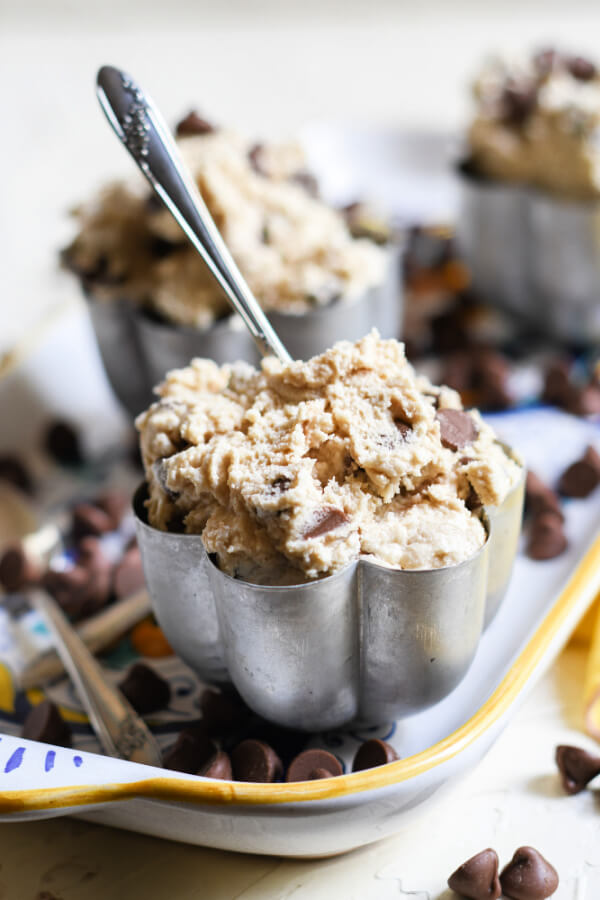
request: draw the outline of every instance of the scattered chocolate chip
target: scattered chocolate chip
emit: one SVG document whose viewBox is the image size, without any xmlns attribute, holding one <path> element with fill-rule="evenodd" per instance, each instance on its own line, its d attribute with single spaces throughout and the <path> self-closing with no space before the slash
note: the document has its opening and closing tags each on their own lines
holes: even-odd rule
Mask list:
<svg viewBox="0 0 600 900">
<path fill-rule="evenodd" d="M 17 543 L 7 546 L 0 558 L 0 585 L 9 593 L 14 593 L 29 585 L 37 584 L 42 576 L 42 570 L 36 561 L 27 556 L 22 544 Z"/>
<path fill-rule="evenodd" d="M 571 396 L 571 391 L 570 374 L 572 366 L 571 362 L 563 358 L 559 358 L 552 361 L 545 373 L 544 386 L 541 399 L 547 403 L 561 407 L 565 405 L 569 400 Z"/>
<path fill-rule="evenodd" d="M 120 526 L 125 514 L 130 507 L 130 496 L 126 493 L 116 490 L 110 490 L 98 496 L 94 499 L 94 504 L 108 515 L 111 521 L 113 530 L 115 530 Z"/>
<path fill-rule="evenodd" d="M 478 430 L 472 418 L 467 412 L 453 409 L 441 409 L 436 413 L 436 417 L 440 425 L 441 441 L 443 446 L 455 451 L 470 444 L 477 438 Z"/>
<path fill-rule="evenodd" d="M 501 894 L 501 888 L 498 873 L 499 863 L 498 856 L 495 850 L 488 848 L 475 855 L 460 866 L 448 879 L 448 887 L 468 900 L 498 900 Z"/>
<path fill-rule="evenodd" d="M 168 706 L 171 698 L 171 693 L 169 683 L 156 673 L 153 668 L 142 663 L 136 663 L 129 670 L 126 676 L 119 684 L 119 688 L 136 712 L 142 715 L 155 712 Z"/>
<path fill-rule="evenodd" d="M 552 865 L 534 848 L 525 846 L 517 849 L 510 863 L 505 866 L 500 875 L 500 880 L 502 891 L 510 900 L 544 900 L 555 892 L 559 883 L 558 874 Z"/>
<path fill-rule="evenodd" d="M 349 518 L 344 511 L 331 507 L 326 507 L 315 512 L 310 528 L 303 533 L 302 538 L 305 540 L 316 538 L 328 533 L 349 521 Z"/>
<path fill-rule="evenodd" d="M 196 774 L 211 760 L 216 756 L 218 749 L 216 745 L 206 734 L 201 727 L 191 727 L 180 732 L 174 744 L 164 753 L 162 761 L 163 767 L 169 769 L 189 774 Z"/>
<path fill-rule="evenodd" d="M 113 588 L 117 598 L 124 598 L 130 596 L 145 587 L 145 580 L 140 551 L 138 547 L 134 546 L 125 552 L 124 556 L 115 568 L 113 578 Z"/>
<path fill-rule="evenodd" d="M 248 152 L 248 159 L 254 171 L 260 175 L 266 175 L 267 173 L 261 165 L 261 156 L 265 146 L 261 143 L 257 143 L 252 146 Z"/>
<path fill-rule="evenodd" d="M 337 758 L 331 753 L 325 750 L 316 748 L 306 750 L 297 755 L 290 764 L 286 776 L 286 782 L 296 782 L 313 780 L 321 778 L 338 776 L 343 774 L 343 767 Z"/>
<path fill-rule="evenodd" d="M 18 458 L 8 455 L 0 456 L 0 481 L 5 481 L 22 491 L 26 493 L 32 493 L 33 487 L 31 476 L 25 466 Z"/>
<path fill-rule="evenodd" d="M 582 791 L 593 778 L 600 774 L 600 757 L 591 754 L 579 747 L 567 745 L 559 745 L 556 749 L 555 760 L 560 773 L 562 785 L 566 793 L 573 795 Z"/>
<path fill-rule="evenodd" d="M 81 448 L 80 439 L 77 431 L 74 426 L 65 421 L 57 421 L 49 426 L 46 431 L 44 438 L 44 446 L 49 455 L 57 462 L 63 464 L 79 464 L 83 462 L 83 456 Z"/>
<path fill-rule="evenodd" d="M 21 736 L 26 739 L 33 740 L 65 747 L 71 747 L 71 731 L 69 725 L 63 720 L 57 706 L 49 700 L 45 700 L 32 708 L 28 714 L 23 725 Z"/>
<path fill-rule="evenodd" d="M 236 746 L 231 755 L 232 770 L 235 780 L 248 782 L 271 783 L 280 779 L 283 774 L 283 766 L 279 757 L 269 745 L 259 740 L 251 739 L 246 739 Z"/>
<path fill-rule="evenodd" d="M 203 724 L 209 733 L 214 734 L 229 733 L 242 727 L 248 720 L 250 713 L 248 708 L 237 694 L 227 691 L 219 691 L 207 689 L 202 693 L 199 703 Z"/>
<path fill-rule="evenodd" d="M 565 407 L 569 412 L 582 417 L 600 414 L 600 386 L 594 383 L 590 383 L 581 387 L 573 387 L 570 397 L 566 400 Z"/>
<path fill-rule="evenodd" d="M 568 467 L 560 477 L 558 486 L 560 493 L 566 496 L 576 498 L 585 498 L 591 494 L 600 483 L 600 455 L 592 446 L 588 446 L 582 458 Z"/>
<path fill-rule="evenodd" d="M 557 557 L 566 550 L 568 543 L 564 530 L 562 519 L 553 512 L 542 512 L 535 516 L 531 522 L 527 550 L 527 555 L 531 558 L 538 561 L 551 559 Z"/>
<path fill-rule="evenodd" d="M 523 124 L 534 110 L 537 102 L 537 91 L 534 85 L 526 85 L 507 84 L 503 91 L 500 102 L 501 106 L 501 115 L 504 121 L 512 125 L 518 126 Z"/>
<path fill-rule="evenodd" d="M 526 478 L 525 496 L 526 498 L 526 508 L 529 513 L 536 515 L 546 512 L 552 512 L 564 521 L 564 515 L 561 511 L 559 496 L 532 471 L 528 471 Z"/>
<path fill-rule="evenodd" d="M 213 758 L 207 761 L 199 770 L 196 774 L 209 778 L 224 780 L 233 780 L 231 761 L 228 754 L 220 750 L 216 754 Z"/>
<path fill-rule="evenodd" d="M 72 535 L 75 541 L 87 536 L 97 536 L 112 531 L 114 527 L 112 517 L 102 509 L 90 503 L 79 503 L 72 509 Z"/>
<path fill-rule="evenodd" d="M 386 742 L 380 739 L 370 739 L 362 744 L 359 748 L 354 758 L 352 770 L 357 771 L 380 766 L 394 761 L 399 758 L 396 752 L 392 746 Z"/>
<path fill-rule="evenodd" d="M 568 58 L 566 65 L 568 70 L 575 79 L 582 81 L 588 81 L 593 79 L 596 74 L 596 68 L 592 62 L 581 56 Z"/>
<path fill-rule="evenodd" d="M 46 588 L 69 618 L 75 622 L 94 614 L 109 602 L 111 595 L 111 564 L 96 553 L 84 552 L 83 562 L 65 571 L 48 570 L 42 577 L 42 585 Z"/>
<path fill-rule="evenodd" d="M 308 736 L 306 732 L 286 728 L 267 721 L 259 717 L 254 717 L 244 728 L 244 737 L 260 740 L 272 747 L 282 762 L 286 767 L 306 747 Z"/>
<path fill-rule="evenodd" d="M 176 133 L 177 137 L 182 137 L 198 135 L 204 135 L 212 133 L 216 130 L 214 125 L 202 117 L 193 109 L 176 125 Z"/>
</svg>

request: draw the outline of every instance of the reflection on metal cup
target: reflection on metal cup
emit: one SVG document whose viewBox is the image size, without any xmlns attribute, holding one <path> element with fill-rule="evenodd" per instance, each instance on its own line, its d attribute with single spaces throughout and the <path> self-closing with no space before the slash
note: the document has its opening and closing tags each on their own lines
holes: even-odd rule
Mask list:
<svg viewBox="0 0 600 900">
<path fill-rule="evenodd" d="M 526 471 L 524 467 L 517 483 L 498 507 L 487 507 L 486 511 L 490 524 L 489 555 L 489 564 L 487 594 L 484 629 L 490 624 L 498 611 L 509 585 L 521 530 L 524 504 Z M 503 444 L 506 453 L 510 456 L 510 448 Z"/>
</svg>

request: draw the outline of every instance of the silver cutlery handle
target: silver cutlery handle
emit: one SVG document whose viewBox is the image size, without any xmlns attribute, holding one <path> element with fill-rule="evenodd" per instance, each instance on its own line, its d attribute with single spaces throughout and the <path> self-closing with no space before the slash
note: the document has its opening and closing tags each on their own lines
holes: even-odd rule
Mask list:
<svg viewBox="0 0 600 900">
<path fill-rule="evenodd" d="M 161 766 L 161 756 L 157 745 L 147 726 L 117 689 L 108 684 L 100 666 L 53 599 L 44 591 L 32 590 L 28 595 L 33 606 L 43 615 L 55 640 L 56 648 L 84 706 L 104 751 L 108 755 L 154 766 Z"/>
<path fill-rule="evenodd" d="M 97 92 L 100 103 L 114 131 L 127 149 L 154 190 L 166 206 L 203 259 L 249 330 L 262 355 L 273 354 L 285 363 L 290 357 L 249 288 L 227 248 L 207 209 L 193 180 L 186 169 L 173 139 L 156 107 L 133 80 L 119 69 L 104 65 L 97 74 Z"/>
</svg>

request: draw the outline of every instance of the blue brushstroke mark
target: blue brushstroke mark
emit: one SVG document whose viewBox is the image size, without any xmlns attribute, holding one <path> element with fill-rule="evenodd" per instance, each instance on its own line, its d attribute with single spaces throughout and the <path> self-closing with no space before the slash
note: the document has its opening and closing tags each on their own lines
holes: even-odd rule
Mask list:
<svg viewBox="0 0 600 900">
<path fill-rule="evenodd" d="M 25 751 L 26 747 L 18 747 L 13 753 L 10 757 L 6 764 L 4 771 L 5 773 L 9 773 L 17 768 L 21 765 Z"/>
<path fill-rule="evenodd" d="M 52 770 L 54 766 L 56 753 L 52 750 L 47 752 L 45 760 L 45 766 L 44 766 L 46 773 Z"/>
<path fill-rule="evenodd" d="M 82 765 L 83 761 L 82 757 L 76 754 L 73 758 L 73 762 L 76 767 L 80 767 Z"/>
</svg>

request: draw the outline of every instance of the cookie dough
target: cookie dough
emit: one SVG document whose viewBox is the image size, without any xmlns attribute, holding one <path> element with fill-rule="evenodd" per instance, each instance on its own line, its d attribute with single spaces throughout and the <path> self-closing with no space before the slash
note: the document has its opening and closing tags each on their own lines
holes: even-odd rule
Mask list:
<svg viewBox="0 0 600 900">
<path fill-rule="evenodd" d="M 187 368 L 170 372 L 157 390 L 160 399 L 137 419 L 149 491 L 148 514 L 150 523 L 159 529 L 201 533 L 207 552 L 216 554 L 219 566 L 228 574 L 261 583 L 294 583 L 331 574 L 362 554 L 386 566 L 415 569 L 447 566 L 470 558 L 485 541 L 485 531 L 476 513 L 480 505 L 499 505 L 521 476 L 520 466 L 507 456 L 491 428 L 474 412 L 463 412 L 458 394 L 447 388 L 437 388 L 416 373 L 406 359 L 403 345 L 372 333 L 356 343 L 342 342 L 307 362 L 282 363 L 272 358 L 264 359 L 260 372 L 243 363 L 221 366 L 198 358 Z"/>
<path fill-rule="evenodd" d="M 586 59 L 547 50 L 527 58 L 490 60 L 479 76 L 474 87 L 477 112 L 468 134 L 471 164 L 479 174 L 504 181 L 530 184 L 568 199 L 587 199 L 600 195 L 600 76 L 594 64 Z"/>
<path fill-rule="evenodd" d="M 231 131 L 218 130 L 178 137 L 178 146 L 207 206 L 235 260 L 263 308 L 300 313 L 339 298 L 350 299 L 381 283 L 385 279 L 386 253 L 369 240 L 351 236 L 345 217 L 313 195 L 313 183 L 306 174 L 304 157 L 297 144 L 255 145 Z M 76 272 L 93 295 L 105 298 L 123 297 L 148 308 L 170 322 L 204 329 L 231 311 L 228 302 L 168 211 L 141 187 L 115 183 L 91 203 L 75 211 L 81 229 L 72 244 L 63 253 L 64 262 Z"/>
</svg>

